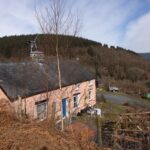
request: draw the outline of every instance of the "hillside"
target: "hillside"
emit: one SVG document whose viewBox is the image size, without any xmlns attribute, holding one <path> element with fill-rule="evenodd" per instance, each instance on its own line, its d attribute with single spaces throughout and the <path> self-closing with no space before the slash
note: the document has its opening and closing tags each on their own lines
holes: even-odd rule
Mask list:
<svg viewBox="0 0 150 150">
<path fill-rule="evenodd" d="M 95 74 L 96 78 L 100 78 L 105 81 L 110 82 L 118 82 L 126 88 L 131 87 L 131 83 L 137 87 L 136 90 L 139 91 L 139 87 L 141 90 L 145 90 L 148 88 L 146 83 L 150 78 L 150 62 L 146 61 L 143 57 L 136 53 L 132 51 L 124 49 L 120 47 L 113 47 L 115 46 L 108 47 L 108 45 L 99 43 L 86 39 L 60 35 L 59 38 L 59 53 L 62 59 L 71 59 L 78 60 L 82 64 L 89 68 L 89 70 Z M 1 61 L 6 61 L 6 59 L 16 60 L 20 60 L 29 59 L 29 42 L 34 39 L 36 35 L 24 35 L 20 36 L 16 36 L 6 37 L 0 38 L 0 57 Z M 55 35 L 39 35 L 37 41 L 38 48 L 44 52 L 48 59 L 50 56 L 50 60 L 53 56 L 54 60 L 56 55 L 54 44 L 55 45 Z"/>
<path fill-rule="evenodd" d="M 29 55 L 30 42 L 32 39 L 33 41 L 36 36 L 37 35 L 23 35 L 19 36 L 7 36 L 0 38 L 0 56 L 7 58 L 16 57 L 22 58 L 24 57 L 28 57 Z M 71 47 L 83 47 L 93 45 L 99 45 L 99 43 L 94 42 L 94 41 L 82 39 L 83 38 L 76 38 L 68 36 L 60 36 L 60 40 L 59 44 L 61 48 L 62 46 L 67 44 L 65 43 L 70 43 L 66 46 L 70 46 L 71 43 Z M 47 55 L 55 55 L 55 51 L 53 49 L 54 42 L 55 36 L 53 35 L 47 36 L 49 35 L 42 35 L 42 34 L 38 36 L 37 43 L 38 47 L 42 49 L 41 50 L 45 51 Z"/>
<path fill-rule="evenodd" d="M 141 53 L 139 54 L 145 58 L 145 59 L 150 61 L 150 53 Z"/>
</svg>

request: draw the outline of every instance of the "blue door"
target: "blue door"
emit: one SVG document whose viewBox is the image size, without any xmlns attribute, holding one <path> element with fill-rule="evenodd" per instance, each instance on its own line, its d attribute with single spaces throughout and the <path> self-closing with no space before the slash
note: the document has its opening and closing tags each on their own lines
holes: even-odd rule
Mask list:
<svg viewBox="0 0 150 150">
<path fill-rule="evenodd" d="M 63 99 L 62 102 L 62 110 L 63 116 L 64 118 L 67 114 L 66 107 L 66 99 Z"/>
</svg>

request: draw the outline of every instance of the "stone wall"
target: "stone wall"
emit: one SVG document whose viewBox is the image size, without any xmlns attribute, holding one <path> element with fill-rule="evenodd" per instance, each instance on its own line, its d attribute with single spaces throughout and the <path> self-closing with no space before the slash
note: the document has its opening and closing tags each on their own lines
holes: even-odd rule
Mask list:
<svg viewBox="0 0 150 150">
<path fill-rule="evenodd" d="M 60 90 L 60 89 L 55 90 L 39 94 L 29 97 L 22 99 L 16 100 L 13 104 L 15 108 L 16 112 L 21 111 L 25 113 L 27 115 L 32 119 L 37 119 L 37 108 L 36 103 L 47 99 L 47 117 L 50 117 L 52 113 L 52 106 L 53 102 L 55 102 L 56 110 L 56 117 L 59 119 L 61 116 L 62 99 L 64 99 L 64 97 L 67 101 L 67 105 L 66 107 L 68 116 L 70 114 L 71 114 L 76 111 L 77 112 L 79 112 L 87 106 L 96 104 L 96 93 L 95 80 L 90 80 L 92 81 L 87 81 L 72 85 L 64 87 Z M 77 94 L 79 95 L 78 107 L 76 109 L 74 106 L 74 95 L 78 95 Z"/>
</svg>

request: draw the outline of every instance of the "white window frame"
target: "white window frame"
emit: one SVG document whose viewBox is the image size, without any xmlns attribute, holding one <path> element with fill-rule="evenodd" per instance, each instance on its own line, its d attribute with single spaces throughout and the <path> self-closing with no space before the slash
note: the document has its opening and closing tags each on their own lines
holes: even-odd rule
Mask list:
<svg viewBox="0 0 150 150">
<path fill-rule="evenodd" d="M 74 108 L 78 108 L 79 104 L 79 95 L 81 94 L 77 94 L 73 95 L 73 104 Z M 75 98 L 77 98 L 76 101 L 75 103 Z"/>
</svg>

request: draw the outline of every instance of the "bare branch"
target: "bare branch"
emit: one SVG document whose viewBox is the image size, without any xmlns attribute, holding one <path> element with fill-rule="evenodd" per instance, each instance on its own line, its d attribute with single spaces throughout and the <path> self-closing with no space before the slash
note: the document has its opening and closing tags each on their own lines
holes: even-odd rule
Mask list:
<svg viewBox="0 0 150 150">
<path fill-rule="evenodd" d="M 55 47 L 57 60 L 58 78 L 58 81 L 60 90 L 62 90 L 61 75 L 60 67 L 59 52 L 59 36 L 60 34 L 65 35 L 71 35 L 76 36 L 79 31 L 80 25 L 80 21 L 79 16 L 75 17 L 72 12 L 71 9 L 67 9 L 66 6 L 66 0 L 49 0 L 48 6 L 43 10 L 41 9 L 40 8 L 38 12 L 36 8 L 36 17 L 39 24 L 41 28 L 43 33 L 50 34 L 54 34 L 56 39 L 55 43 Z M 63 115 L 62 117 L 62 130 L 63 128 Z"/>
</svg>

